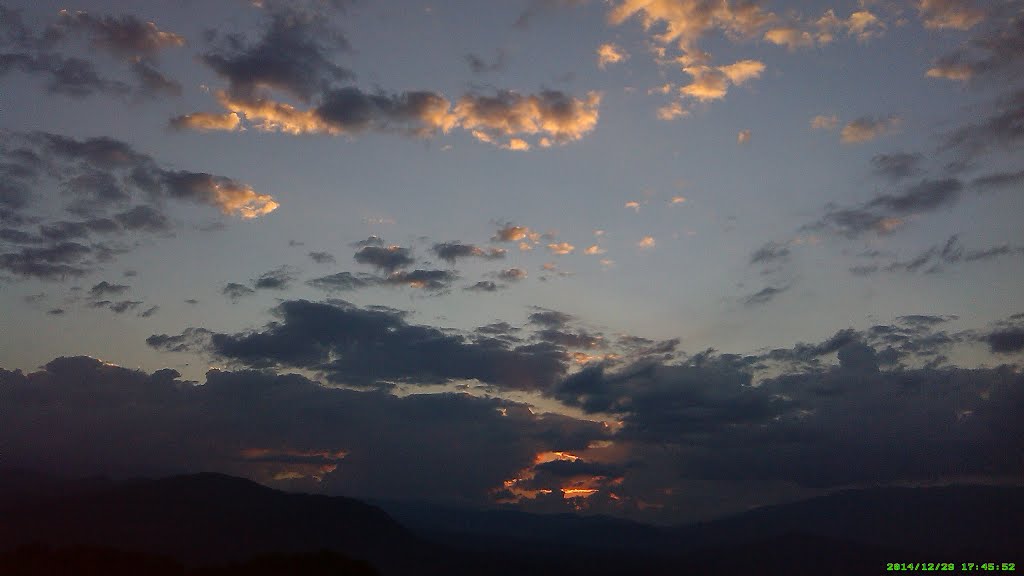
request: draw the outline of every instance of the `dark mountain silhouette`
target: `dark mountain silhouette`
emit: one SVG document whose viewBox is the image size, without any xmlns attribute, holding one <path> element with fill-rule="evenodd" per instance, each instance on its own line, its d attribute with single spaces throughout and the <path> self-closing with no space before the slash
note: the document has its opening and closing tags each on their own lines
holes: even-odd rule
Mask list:
<svg viewBox="0 0 1024 576">
<path fill-rule="evenodd" d="M 609 517 L 531 514 L 509 510 L 483 511 L 414 503 L 380 502 L 377 507 L 353 499 L 281 492 L 243 479 L 213 473 L 120 483 L 102 479 L 66 480 L 24 472 L 0 473 L 0 574 L 142 574 L 186 576 L 218 576 L 232 574 L 472 575 L 567 574 L 864 574 L 884 571 L 886 562 L 1018 562 L 1024 546 L 1024 489 L 1001 487 L 885 488 L 842 492 L 801 502 L 757 509 L 726 519 L 680 527 L 657 527 Z M 24 566 L 44 567 L 33 573 Z"/>
</svg>

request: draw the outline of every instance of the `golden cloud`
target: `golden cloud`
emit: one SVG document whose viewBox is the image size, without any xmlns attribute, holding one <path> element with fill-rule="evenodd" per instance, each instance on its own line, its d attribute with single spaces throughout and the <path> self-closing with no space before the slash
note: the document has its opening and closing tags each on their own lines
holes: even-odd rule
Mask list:
<svg viewBox="0 0 1024 576">
<path fill-rule="evenodd" d="M 595 244 L 586 248 L 583 252 L 587 255 L 597 255 L 604 254 L 606 251 L 596 244 Z"/>
<path fill-rule="evenodd" d="M 834 115 L 827 116 L 823 115 L 817 115 L 810 120 L 811 129 L 816 130 L 828 130 L 830 131 L 836 128 L 838 124 L 838 117 Z"/>
<path fill-rule="evenodd" d="M 597 50 L 599 68 L 604 69 L 607 65 L 621 62 L 629 58 L 628 53 L 620 47 L 611 43 L 607 43 L 599 46 Z"/>
<path fill-rule="evenodd" d="M 865 117 L 859 118 L 847 124 L 841 131 L 841 141 L 845 143 L 859 143 L 869 141 L 879 137 L 898 128 L 901 123 L 901 119 L 895 116 L 891 116 L 887 118 L 875 118 Z"/>
<path fill-rule="evenodd" d="M 171 127 L 179 129 L 190 129 L 200 131 L 234 131 L 240 128 L 241 119 L 237 113 L 231 112 L 221 114 L 198 112 L 191 114 L 185 115 L 174 118 L 170 121 Z"/>
<path fill-rule="evenodd" d="M 751 132 L 748 128 L 748 130 L 742 130 L 738 133 L 737 138 L 737 143 L 741 145 L 749 142 L 751 137 Z"/>
<path fill-rule="evenodd" d="M 564 255 L 572 253 L 575 249 L 575 248 L 572 244 L 565 242 L 559 243 L 550 243 L 546 246 L 550 252 L 557 255 Z"/>
<path fill-rule="evenodd" d="M 655 239 L 651 236 L 644 236 L 637 244 L 638 247 L 644 249 L 653 248 L 657 245 Z"/>
<path fill-rule="evenodd" d="M 946 28 L 960 30 L 967 30 L 984 20 L 986 13 L 974 3 L 966 0 L 919 0 L 917 6 L 926 28 L 933 29 L 942 29 Z"/>
</svg>

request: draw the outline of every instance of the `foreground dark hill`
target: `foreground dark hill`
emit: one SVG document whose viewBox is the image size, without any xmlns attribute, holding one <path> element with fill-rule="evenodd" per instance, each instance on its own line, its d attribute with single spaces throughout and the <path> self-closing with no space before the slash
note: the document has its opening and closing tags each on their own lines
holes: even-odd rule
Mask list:
<svg viewBox="0 0 1024 576">
<path fill-rule="evenodd" d="M 27 473 L 0 473 L 0 574 L 177 574 L 185 576 L 235 574 L 525 575 L 700 574 L 869 574 L 883 572 L 887 562 L 1014 562 L 1024 568 L 1024 489 L 992 487 L 892 488 L 844 492 L 801 502 L 758 509 L 730 518 L 689 526 L 662 528 L 613 518 L 454 509 L 422 504 L 380 503 L 381 508 L 351 499 L 280 492 L 246 480 L 212 473 L 124 483 L 98 479 L 69 481 Z"/>
<path fill-rule="evenodd" d="M 282 492 L 243 479 L 217 474 L 203 474 L 117 483 L 101 480 L 67 481 L 24 473 L 11 473 L 0 480 L 0 541 L 6 549 L 35 542 L 55 546 L 95 546 L 169 557 L 191 566 L 243 561 L 260 554 L 309 552 L 324 549 L 339 552 L 395 573 L 402 573 L 409 563 L 426 566 L 432 564 L 431 551 L 380 509 L 354 499 Z M 394 550 L 403 550 L 403 557 L 395 557 Z"/>
</svg>

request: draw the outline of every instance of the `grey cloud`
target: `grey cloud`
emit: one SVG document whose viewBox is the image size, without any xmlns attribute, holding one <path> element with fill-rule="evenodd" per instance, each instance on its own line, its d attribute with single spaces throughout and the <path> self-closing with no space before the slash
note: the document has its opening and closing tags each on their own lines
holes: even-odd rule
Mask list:
<svg viewBox="0 0 1024 576">
<path fill-rule="evenodd" d="M 236 301 L 243 297 L 251 295 L 256 292 L 251 288 L 242 284 L 232 282 L 224 286 L 221 293 L 233 301 Z"/>
<path fill-rule="evenodd" d="M 513 282 L 517 282 L 526 278 L 527 276 L 527 272 L 520 268 L 511 268 L 502 270 L 497 273 L 497 277 L 503 280 Z"/>
<path fill-rule="evenodd" d="M 970 159 L 986 152 L 995 147 L 999 147 L 1012 149 L 1019 145 L 1024 136 L 1024 91 L 1016 91 L 1000 99 L 994 107 L 995 113 L 989 116 L 979 123 L 966 124 L 947 134 L 940 150 L 955 150 Z"/>
<path fill-rule="evenodd" d="M 105 281 L 101 281 L 93 286 L 89 291 L 90 297 L 97 298 L 109 295 L 114 295 L 123 294 L 129 291 L 130 287 L 126 285 L 114 284 Z"/>
<path fill-rule="evenodd" d="M 253 287 L 256 289 L 267 289 L 282 290 L 288 288 L 295 279 L 294 274 L 289 266 L 282 266 L 262 274 L 257 278 L 253 280 Z"/>
<path fill-rule="evenodd" d="M 979 177 L 972 180 L 971 185 L 976 188 L 985 191 L 996 189 L 1011 187 L 1015 185 L 1024 184 L 1024 170 L 1015 172 L 998 172 Z"/>
<path fill-rule="evenodd" d="M 919 175 L 922 171 L 921 167 L 924 157 L 919 153 L 895 153 L 891 154 L 879 154 L 874 156 L 871 160 L 872 170 L 876 175 L 887 179 L 894 182 L 913 176 Z"/>
<path fill-rule="evenodd" d="M 153 23 L 143 21 L 130 14 L 124 14 L 118 17 L 108 16 L 97 17 L 85 12 L 70 12 L 64 11 L 58 21 L 58 26 L 71 31 L 84 33 L 89 36 L 93 47 L 105 50 L 118 57 L 129 60 L 139 57 L 151 58 L 156 56 L 160 50 L 170 47 L 183 46 L 184 38 L 179 35 L 161 30 Z"/>
<path fill-rule="evenodd" d="M 458 259 L 462 258 L 477 257 L 489 260 L 501 259 L 505 257 L 505 251 L 499 248 L 485 249 L 473 245 L 457 242 L 435 243 L 431 249 L 439 258 L 451 264 L 455 264 Z"/>
<path fill-rule="evenodd" d="M 66 58 L 60 55 L 51 53 L 32 54 L 26 53 L 0 53 L 0 76 L 16 71 L 43 76 L 46 80 L 46 88 L 49 92 L 77 98 L 82 98 L 100 93 L 121 97 L 131 92 L 130 86 L 122 82 L 110 80 L 100 77 L 93 64 L 89 61 L 74 57 Z"/>
<path fill-rule="evenodd" d="M 15 252 L 0 254 L 0 270 L 4 270 L 20 276 L 52 280 L 57 280 L 67 277 L 83 276 L 90 268 L 90 264 L 85 259 L 94 253 L 90 247 L 74 242 L 61 242 L 49 246 L 36 248 L 32 247 L 23 248 Z"/>
<path fill-rule="evenodd" d="M 337 262 L 334 256 L 327 252 L 309 252 L 308 255 L 313 261 L 319 264 L 332 264 Z"/>
<path fill-rule="evenodd" d="M 480 281 L 475 284 L 464 288 L 465 290 L 470 291 L 495 292 L 499 290 L 502 287 L 492 281 Z"/>
<path fill-rule="evenodd" d="M 1006 329 L 994 331 L 986 335 L 984 339 L 993 353 L 1007 354 L 1012 353 L 1016 353 L 1024 350 L 1024 328 L 1010 328 Z"/>
<path fill-rule="evenodd" d="M 316 116 L 328 126 L 344 133 L 353 133 L 371 129 L 382 130 L 393 128 L 403 129 L 416 134 L 422 134 L 433 131 L 437 127 L 421 122 L 436 110 L 449 108 L 448 101 L 440 94 L 424 91 L 404 92 L 400 94 L 368 93 L 356 87 L 346 87 L 326 91 L 316 111 Z"/>
<path fill-rule="evenodd" d="M 234 97 L 256 102 L 260 88 L 267 87 L 285 91 L 307 102 L 333 82 L 351 77 L 351 73 L 331 61 L 331 52 L 347 48 L 347 43 L 341 35 L 327 30 L 317 18 L 294 11 L 278 11 L 270 15 L 268 25 L 259 41 L 250 44 L 244 37 L 232 35 L 223 38 L 218 48 L 202 55 L 203 61 L 219 75 L 229 81 L 229 91 Z"/>
<path fill-rule="evenodd" d="M 327 291 L 349 291 L 377 285 L 379 281 L 379 277 L 367 274 L 359 274 L 355 275 L 348 272 L 340 272 L 335 274 L 312 279 L 306 282 L 312 287 Z"/>
<path fill-rule="evenodd" d="M 388 247 L 376 246 L 366 246 L 355 253 L 354 258 L 358 263 L 370 265 L 382 270 L 392 272 L 397 269 L 406 267 L 416 262 L 411 256 L 409 249 L 397 246 Z"/>
<path fill-rule="evenodd" d="M 175 80 L 168 77 L 150 63 L 143 61 L 138 61 L 132 65 L 131 69 L 138 82 L 138 89 L 140 94 L 147 97 L 157 97 L 163 95 L 175 97 L 181 96 L 182 92 L 182 87 L 180 83 Z"/>
<path fill-rule="evenodd" d="M 828 229 L 850 237 L 857 237 L 869 232 L 883 234 L 891 232 L 900 222 L 899 218 L 914 213 L 927 212 L 950 206 L 959 201 L 963 188 L 963 182 L 954 178 L 936 180 L 923 179 L 916 184 L 904 188 L 902 192 L 897 194 L 882 194 L 857 207 L 851 208 L 840 208 L 833 205 L 827 207 L 825 215 L 816 223 L 806 226 L 807 229 Z"/>
<path fill-rule="evenodd" d="M 790 249 L 785 245 L 774 242 L 767 242 L 751 254 L 750 264 L 765 264 L 784 261 L 788 260 L 791 253 Z"/>
<path fill-rule="evenodd" d="M 480 398 L 462 394 L 393 395 L 325 387 L 297 375 L 277 375 L 253 371 L 229 372 L 210 370 L 201 385 L 180 380 L 177 371 L 166 369 L 151 373 L 127 369 L 80 357 L 54 359 L 40 371 L 27 374 L 0 370 L 0 405 L 17 408 L 5 416 L 9 425 L 0 430 L 0 443 L 13 449 L 4 453 L 6 465 L 53 471 L 74 476 L 106 475 L 120 478 L 215 470 L 282 486 L 273 478 L 286 470 L 305 477 L 304 489 L 363 498 L 412 498 L 481 504 L 491 502 L 491 492 L 530 463 L 538 453 L 555 450 L 579 450 L 609 434 L 599 424 L 555 415 L 534 415 L 525 405 L 494 398 Z M 318 455 L 333 455 L 326 468 Z M 54 436 L 53 429 L 66 431 Z"/>
<path fill-rule="evenodd" d="M 765 304 L 772 300 L 780 294 L 789 289 L 789 286 L 774 287 L 770 286 L 767 286 L 761 290 L 742 299 L 743 303 L 748 306 L 753 306 Z"/>
<path fill-rule="evenodd" d="M 553 310 L 540 309 L 538 312 L 531 313 L 529 316 L 530 323 L 550 328 L 559 328 L 564 326 L 574 320 L 573 316 L 569 314 Z"/>
<path fill-rule="evenodd" d="M 286 366 L 323 372 L 329 381 L 358 386 L 374 386 L 384 382 L 435 383 L 458 379 L 475 379 L 502 387 L 527 390 L 548 388 L 563 374 L 566 368 L 564 349 L 544 343 L 516 347 L 493 340 L 479 342 L 467 336 L 447 333 L 433 327 L 410 325 L 398 312 L 361 308 L 339 301 L 332 303 L 317 303 L 300 300 L 283 302 L 274 310 L 279 319 L 258 331 L 234 334 L 212 334 L 208 350 L 218 358 L 254 367 Z"/>
<path fill-rule="evenodd" d="M 154 305 L 139 313 L 138 316 L 142 318 L 146 318 L 151 317 L 157 313 L 160 307 L 158 305 Z"/>
</svg>

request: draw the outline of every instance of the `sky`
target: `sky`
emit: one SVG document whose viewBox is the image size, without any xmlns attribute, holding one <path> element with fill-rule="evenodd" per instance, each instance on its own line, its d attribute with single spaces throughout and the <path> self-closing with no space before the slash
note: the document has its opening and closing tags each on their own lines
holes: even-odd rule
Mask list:
<svg viewBox="0 0 1024 576">
<path fill-rule="evenodd" d="M 71 3 L 0 1 L 0 422 L 3 464 L 75 475 L 152 476 L 206 470 L 233 473 L 289 490 L 551 512 L 601 513 L 660 523 L 689 522 L 848 487 L 1020 482 L 1024 475 L 1024 227 L 1024 84 L 1024 1 L 512 0 L 502 3 L 350 0 L 83 1 Z"/>
</svg>

